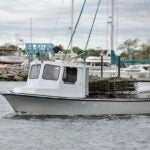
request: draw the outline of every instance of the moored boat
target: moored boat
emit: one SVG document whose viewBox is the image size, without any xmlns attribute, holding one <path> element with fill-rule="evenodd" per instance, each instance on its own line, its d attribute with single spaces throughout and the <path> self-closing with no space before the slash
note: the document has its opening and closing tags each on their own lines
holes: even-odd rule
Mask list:
<svg viewBox="0 0 150 150">
<path fill-rule="evenodd" d="M 0 56 L 0 64 L 11 64 L 11 65 L 15 64 L 19 64 L 23 63 L 24 59 L 23 57 L 15 56 Z"/>
</svg>

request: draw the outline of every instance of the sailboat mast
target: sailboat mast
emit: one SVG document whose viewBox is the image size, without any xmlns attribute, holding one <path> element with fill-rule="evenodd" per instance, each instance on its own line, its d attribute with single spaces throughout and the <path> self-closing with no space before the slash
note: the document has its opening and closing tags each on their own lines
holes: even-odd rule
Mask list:
<svg viewBox="0 0 150 150">
<path fill-rule="evenodd" d="M 111 5 L 111 50 L 114 50 L 114 10 L 115 0 L 112 0 Z"/>
<path fill-rule="evenodd" d="M 30 62 L 32 61 L 32 54 L 30 53 L 32 53 L 33 49 L 32 40 L 32 18 L 30 18 L 30 39 L 31 49 L 32 51 L 31 50 L 28 54 L 28 66 L 30 66 Z"/>
<path fill-rule="evenodd" d="M 30 18 L 30 42 L 32 45 L 32 18 Z"/>
<path fill-rule="evenodd" d="M 71 37 L 73 33 L 74 19 L 74 0 L 71 0 Z M 73 38 L 70 45 L 71 52 L 71 56 L 73 53 Z"/>
</svg>

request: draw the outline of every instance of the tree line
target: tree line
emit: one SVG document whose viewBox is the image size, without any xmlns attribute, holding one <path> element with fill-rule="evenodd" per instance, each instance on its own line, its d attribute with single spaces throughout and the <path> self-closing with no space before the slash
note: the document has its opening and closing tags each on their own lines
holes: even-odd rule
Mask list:
<svg viewBox="0 0 150 150">
<path fill-rule="evenodd" d="M 133 59 L 150 59 L 150 39 L 145 42 L 146 43 L 140 43 L 142 42 L 138 39 L 133 39 L 135 40 L 129 39 L 127 40 L 121 44 L 119 45 L 118 49 L 122 51 L 121 56 L 122 58 Z"/>
<path fill-rule="evenodd" d="M 143 43 L 138 39 L 129 39 L 125 41 L 119 45 L 116 51 L 118 50 L 122 53 L 120 53 L 121 58 L 126 59 L 150 59 L 150 39 Z M 100 56 L 100 52 L 104 49 L 100 48 L 98 49 L 100 50 L 98 50 L 91 48 L 89 49 L 85 52 L 86 57 L 87 56 Z M 84 54 L 84 50 L 77 46 L 75 47 L 73 47 L 73 52 L 77 54 L 78 55 L 82 54 L 83 52 Z M 64 53 L 68 53 L 71 51 L 68 51 L 64 50 L 62 46 L 60 45 L 58 46 L 56 46 L 54 52 L 58 53 L 56 52 L 60 51 L 64 51 Z"/>
<path fill-rule="evenodd" d="M 125 41 L 118 46 L 117 50 L 121 51 L 121 55 L 120 53 L 121 58 L 128 59 L 150 59 L 150 39 L 143 43 L 138 39 L 129 39 Z M 77 46 L 73 47 L 73 52 L 79 55 L 83 53 L 84 53 L 84 56 L 100 56 L 100 52 L 104 49 L 100 48 L 98 50 L 93 48 L 88 49 L 86 52 L 81 48 Z M 53 48 L 54 53 L 59 53 L 57 52 L 61 51 L 65 53 L 69 53 L 70 51 L 65 50 L 62 45 L 58 45 Z M 2 48 L 11 48 L 20 50 L 24 55 L 25 52 L 26 51 L 14 45 L 2 45 L 4 46 L 0 46 Z"/>
</svg>

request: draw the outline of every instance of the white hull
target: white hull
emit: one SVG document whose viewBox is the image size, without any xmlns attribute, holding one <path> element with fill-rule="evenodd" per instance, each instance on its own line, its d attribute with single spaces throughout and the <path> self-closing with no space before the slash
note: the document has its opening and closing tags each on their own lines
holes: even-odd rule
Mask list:
<svg viewBox="0 0 150 150">
<path fill-rule="evenodd" d="M 23 63 L 24 59 L 23 57 L 15 56 L 0 56 L 0 63 L 3 64 L 19 64 Z"/>
<path fill-rule="evenodd" d="M 7 100 L 16 112 L 24 112 L 32 114 L 49 115 L 65 115 L 69 116 L 78 115 L 94 115 L 99 116 L 97 115 L 114 114 L 150 114 L 150 99 L 108 99 L 70 99 L 54 97 L 39 96 L 35 95 L 15 94 L 3 94 L 3 95 Z"/>
</svg>

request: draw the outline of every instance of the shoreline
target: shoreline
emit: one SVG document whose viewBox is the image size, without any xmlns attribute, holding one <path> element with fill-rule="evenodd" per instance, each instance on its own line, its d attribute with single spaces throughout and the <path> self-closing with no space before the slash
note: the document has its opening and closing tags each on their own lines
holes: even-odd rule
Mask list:
<svg viewBox="0 0 150 150">
<path fill-rule="evenodd" d="M 27 79 L 28 73 L 28 69 L 23 66 L 14 66 L 12 67 L 12 66 L 10 67 L 0 68 L 0 81 L 26 81 Z"/>
</svg>

